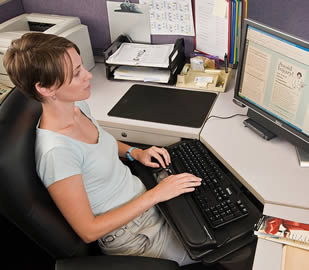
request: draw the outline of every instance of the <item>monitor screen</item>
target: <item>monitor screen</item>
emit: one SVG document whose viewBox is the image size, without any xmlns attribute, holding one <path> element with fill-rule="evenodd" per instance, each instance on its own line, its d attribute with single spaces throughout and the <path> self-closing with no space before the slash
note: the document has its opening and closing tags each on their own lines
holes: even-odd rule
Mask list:
<svg viewBox="0 0 309 270">
<path fill-rule="evenodd" d="M 249 116 L 255 118 L 263 126 L 277 135 L 282 135 L 294 144 L 309 152 L 309 43 L 296 37 L 251 20 L 246 19 L 244 22 L 239 55 L 239 61 L 236 78 L 236 82 L 234 98 L 248 107 L 250 112 Z"/>
</svg>

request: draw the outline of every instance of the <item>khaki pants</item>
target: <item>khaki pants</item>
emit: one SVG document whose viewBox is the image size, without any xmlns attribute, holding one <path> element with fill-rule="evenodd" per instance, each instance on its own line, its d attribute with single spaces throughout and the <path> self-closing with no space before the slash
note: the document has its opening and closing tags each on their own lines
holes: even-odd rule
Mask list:
<svg viewBox="0 0 309 270">
<path fill-rule="evenodd" d="M 111 232 L 98 240 L 99 245 L 105 254 L 114 255 L 133 255 L 169 259 L 177 262 L 181 265 L 194 263 L 187 254 L 182 244 L 175 236 L 171 229 L 155 207 L 153 207 L 126 225 Z"/>
</svg>

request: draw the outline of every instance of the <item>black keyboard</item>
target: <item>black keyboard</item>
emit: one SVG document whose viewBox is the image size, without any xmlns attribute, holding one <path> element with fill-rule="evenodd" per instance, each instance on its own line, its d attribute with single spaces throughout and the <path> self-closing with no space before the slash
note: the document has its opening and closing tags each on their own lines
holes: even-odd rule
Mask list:
<svg viewBox="0 0 309 270">
<path fill-rule="evenodd" d="M 173 229 L 186 248 L 191 257 L 198 260 L 202 259 L 209 263 L 216 261 L 225 256 L 251 242 L 256 238 L 253 235 L 253 229 L 261 214 L 261 210 L 257 208 L 252 199 L 250 194 L 244 186 L 240 184 L 224 165 L 198 140 L 184 140 L 165 148 L 170 152 L 172 163 L 168 168 L 151 169 L 138 162 L 134 162 L 133 171 L 143 182 L 148 190 L 156 186 L 159 182 L 170 174 L 176 174 L 186 172 L 191 173 L 202 178 L 202 185 L 196 188 L 194 192 L 189 192 L 159 204 L 157 206 L 169 224 Z"/>
<path fill-rule="evenodd" d="M 185 172 L 190 173 L 198 177 L 202 178 L 202 184 L 191 193 L 193 199 L 198 206 L 202 214 L 214 229 L 218 228 L 248 215 L 248 211 L 245 203 L 239 198 L 237 188 L 235 190 L 235 185 L 232 185 L 227 176 L 200 141 L 196 140 L 189 140 L 172 146 L 168 149 L 171 156 L 172 163 L 169 168 L 169 172 L 175 174 Z"/>
</svg>

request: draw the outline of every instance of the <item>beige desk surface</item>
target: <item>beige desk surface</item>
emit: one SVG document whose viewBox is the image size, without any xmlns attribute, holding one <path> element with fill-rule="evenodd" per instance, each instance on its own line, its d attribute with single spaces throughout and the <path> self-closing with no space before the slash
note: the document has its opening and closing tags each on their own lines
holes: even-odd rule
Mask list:
<svg viewBox="0 0 309 270">
<path fill-rule="evenodd" d="M 106 115 L 134 83 L 135 82 L 124 81 L 111 81 L 106 79 L 105 68 L 105 64 L 96 64 L 96 67 L 90 72 L 94 75 L 91 84 L 92 90 L 90 98 L 87 101 L 91 109 L 93 115 L 100 125 L 117 128 L 133 129 L 137 131 L 148 132 L 156 134 L 174 136 L 186 138 L 198 138 L 201 128 L 194 128 L 171 125 L 142 121 L 113 117 Z M 167 87 L 171 87 L 171 86 L 156 84 L 156 86 Z M 136 82 L 138 84 L 146 84 L 141 82 Z"/>
<path fill-rule="evenodd" d="M 211 118 L 205 123 L 200 135 L 200 140 L 215 154 L 264 205 L 264 214 L 275 216 L 300 222 L 309 223 L 309 197 L 307 193 L 309 189 L 309 168 L 300 168 L 294 146 L 282 139 L 276 138 L 270 141 L 266 141 L 244 126 L 242 122 L 246 117 L 242 116 L 239 116 L 226 120 Z M 253 268 L 255 270 L 281 270 L 282 249 L 283 245 L 265 240 L 259 238 L 256 251 Z M 241 108 L 232 102 L 233 94 L 233 85 L 228 91 L 219 95 L 213 108 L 210 115 L 227 116 L 235 114 L 243 114 L 247 112 L 247 108 Z"/>
<path fill-rule="evenodd" d="M 309 197 L 306 192 L 309 188 L 309 168 L 300 168 L 294 146 L 280 138 L 276 138 L 270 141 L 266 141 L 247 128 L 244 127 L 242 122 L 247 117 L 239 116 L 225 120 L 213 118 L 209 119 L 202 129 L 185 127 L 142 121 L 113 117 L 106 115 L 133 84 L 133 82 L 121 81 L 110 81 L 106 79 L 104 64 L 96 64 L 96 66 L 92 71 L 94 77 L 92 81 L 92 91 L 91 96 L 87 101 L 91 109 L 93 116 L 97 119 L 100 124 L 112 127 L 128 127 L 143 131 L 147 130 L 157 134 L 172 135 L 188 138 L 200 138 L 226 165 L 240 177 L 240 179 L 261 202 L 282 206 L 290 206 L 302 209 L 309 210 Z M 226 93 L 220 93 L 215 103 L 210 115 L 228 116 L 237 113 L 246 114 L 247 110 L 239 107 L 232 102 L 233 94 L 233 85 L 231 85 Z M 309 223 L 309 216 L 306 222 Z"/>
<path fill-rule="evenodd" d="M 105 76 L 105 68 L 103 64 L 97 64 L 92 71 L 94 78 L 92 82 L 92 94 L 88 101 L 93 115 L 102 126 L 130 128 L 137 130 L 151 132 L 155 134 L 177 136 L 188 138 L 198 138 L 217 155 L 217 156 L 264 205 L 264 213 L 270 215 L 302 222 L 309 223 L 309 168 L 300 168 L 298 162 L 294 146 L 280 138 L 276 138 L 270 141 L 266 141 L 248 129 L 244 127 L 242 121 L 247 117 L 241 116 L 225 120 L 213 118 L 209 119 L 202 129 L 198 129 L 140 121 L 107 116 L 110 110 L 133 84 L 132 82 L 108 81 Z M 258 270 L 280 270 L 281 262 L 282 245 L 259 239 L 253 269 Z M 225 93 L 220 93 L 210 115 L 227 116 L 237 113 L 246 114 L 247 109 L 239 107 L 232 102 L 233 94 L 233 84 Z"/>
<path fill-rule="evenodd" d="M 212 118 L 207 121 L 201 132 L 200 139 L 217 154 L 217 155 L 239 178 L 256 197 L 264 204 L 278 205 L 277 208 L 269 208 L 269 214 L 277 211 L 281 207 L 292 207 L 308 211 L 306 216 L 298 216 L 304 222 L 309 223 L 309 197 L 307 193 L 309 189 L 309 168 L 300 168 L 294 146 L 280 138 L 276 138 L 270 141 L 266 141 L 251 130 L 243 126 L 243 120 L 248 117 L 238 116 L 227 120 Z M 220 94 L 210 114 L 211 115 L 227 116 L 239 113 L 246 113 L 247 109 L 241 108 L 232 102 L 233 93 L 232 89 L 227 92 Z M 282 210 L 281 214 L 285 214 Z"/>
</svg>

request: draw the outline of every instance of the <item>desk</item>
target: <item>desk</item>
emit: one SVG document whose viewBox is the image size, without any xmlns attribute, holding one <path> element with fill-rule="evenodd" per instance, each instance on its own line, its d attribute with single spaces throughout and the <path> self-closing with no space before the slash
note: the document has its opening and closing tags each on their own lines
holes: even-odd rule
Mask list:
<svg viewBox="0 0 309 270">
<path fill-rule="evenodd" d="M 133 84 L 132 82 L 124 81 L 111 81 L 106 79 L 105 74 L 105 68 L 104 64 L 97 64 L 95 68 L 91 71 L 93 75 L 93 79 L 91 83 L 92 89 L 91 96 L 87 101 L 91 109 L 92 114 L 98 122 L 104 129 L 112 134 L 119 140 L 141 143 L 154 145 L 167 146 L 180 140 L 180 138 L 197 139 L 199 138 L 201 128 L 194 128 L 163 124 L 144 121 L 139 121 L 108 116 L 107 114 Z M 139 82 L 135 83 L 144 84 Z"/>
<path fill-rule="evenodd" d="M 283 218 L 291 218 L 291 214 L 289 210 L 291 207 L 309 212 L 309 196 L 305 195 L 303 190 L 309 190 L 309 168 L 299 168 L 295 147 L 286 141 L 277 137 L 270 141 L 264 140 L 249 129 L 244 127 L 242 121 L 247 117 L 237 117 L 225 120 L 213 118 L 209 119 L 202 130 L 200 136 L 201 141 L 216 154 L 216 155 L 237 177 L 263 204 L 267 204 L 265 211 L 267 210 L 268 214 L 277 213 L 283 209 L 285 210 L 279 213 L 284 216 L 286 211 L 288 215 Z M 241 108 L 232 102 L 233 90 L 226 93 L 220 94 L 210 114 L 215 115 L 228 116 L 237 113 L 246 113 L 247 109 Z M 309 224 L 309 216 L 302 216 L 300 211 L 297 215 L 293 215 L 293 218 Z"/>
<path fill-rule="evenodd" d="M 92 95 L 88 101 L 93 115 L 104 128 L 112 130 L 118 139 L 122 139 L 121 134 L 117 133 L 118 129 L 136 133 L 136 139 L 141 138 L 142 143 L 156 144 L 157 137 L 160 137 L 159 141 L 163 145 L 181 138 L 199 138 L 238 178 L 264 205 L 264 213 L 266 214 L 299 221 L 300 222 L 309 223 L 309 197 L 306 193 L 309 188 L 309 169 L 299 167 L 294 146 L 279 138 L 268 141 L 264 140 L 248 129 L 243 126 L 242 121 L 246 118 L 239 116 L 225 120 L 213 118 L 209 119 L 202 129 L 176 126 L 110 117 L 106 115 L 133 83 L 129 82 L 109 81 L 105 80 L 105 69 L 103 64 L 98 64 L 92 72 L 94 76 L 92 83 Z M 266 269 L 280 270 L 281 262 L 282 245 L 259 239 L 254 264 L 254 270 Z M 237 113 L 246 113 L 247 109 L 239 107 L 232 102 L 234 85 L 230 83 L 226 93 L 220 93 L 209 115 L 228 116 Z"/>
<path fill-rule="evenodd" d="M 266 141 L 247 128 L 244 127 L 242 122 L 246 117 L 237 116 L 237 117 L 225 120 L 213 118 L 209 119 L 202 130 L 200 135 L 200 139 L 223 163 L 264 205 L 264 214 L 272 215 L 305 223 L 309 223 L 309 197 L 306 193 L 309 188 L 309 168 L 300 168 L 294 146 L 280 138 L 276 138 L 270 141 Z M 259 239 L 253 269 L 260 270 L 281 270 L 281 261 L 282 245 Z M 211 115 L 228 116 L 238 113 L 242 114 L 247 112 L 247 108 L 241 108 L 232 102 L 233 94 L 233 85 L 225 94 L 220 94 L 210 114 Z"/>
</svg>

